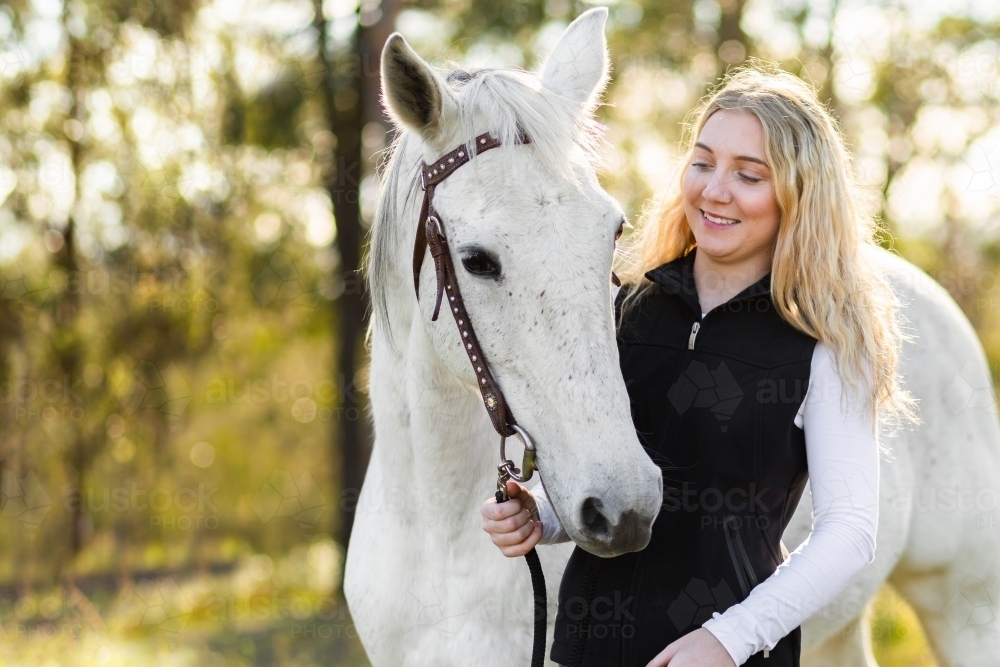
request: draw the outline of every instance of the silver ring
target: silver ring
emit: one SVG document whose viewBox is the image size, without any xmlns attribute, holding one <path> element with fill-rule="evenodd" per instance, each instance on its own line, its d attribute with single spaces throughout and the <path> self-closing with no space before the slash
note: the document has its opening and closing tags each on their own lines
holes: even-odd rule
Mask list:
<svg viewBox="0 0 1000 667">
<path fill-rule="evenodd" d="M 506 471 L 510 478 L 518 482 L 525 482 L 531 478 L 536 468 L 535 463 L 535 447 L 533 441 L 526 431 L 516 424 L 511 424 L 510 427 L 514 429 L 516 437 L 519 437 L 524 445 L 524 455 L 521 469 L 516 468 L 513 462 L 506 457 L 505 448 L 506 436 L 501 436 L 500 451 L 500 455 L 501 459 L 500 468 Z"/>
<path fill-rule="evenodd" d="M 529 451 L 534 452 L 535 450 L 534 443 L 526 431 L 516 424 L 511 424 L 510 427 L 515 430 L 515 435 L 520 438 L 524 446 L 526 452 Z M 504 462 L 508 460 L 505 453 L 505 444 L 506 436 L 501 435 L 500 454 L 501 462 Z"/>
</svg>

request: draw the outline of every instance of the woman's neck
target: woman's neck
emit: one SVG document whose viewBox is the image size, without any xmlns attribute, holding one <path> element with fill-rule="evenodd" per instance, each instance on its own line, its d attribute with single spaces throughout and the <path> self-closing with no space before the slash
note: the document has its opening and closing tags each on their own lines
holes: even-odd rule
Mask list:
<svg viewBox="0 0 1000 667">
<path fill-rule="evenodd" d="M 726 302 L 763 277 L 771 270 L 771 258 L 750 258 L 746 261 L 732 264 L 716 262 L 704 252 L 696 252 L 693 268 L 695 283 L 702 312 L 707 313 L 716 307 Z"/>
</svg>

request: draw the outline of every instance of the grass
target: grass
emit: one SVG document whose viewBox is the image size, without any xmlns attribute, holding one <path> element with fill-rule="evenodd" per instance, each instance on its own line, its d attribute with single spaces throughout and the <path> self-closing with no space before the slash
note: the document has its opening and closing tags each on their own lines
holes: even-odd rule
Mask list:
<svg viewBox="0 0 1000 667">
<path fill-rule="evenodd" d="M 308 586 L 308 571 L 281 578 L 277 571 L 306 567 L 289 559 L 262 570 L 253 560 L 225 577 L 138 582 L 129 589 L 92 602 L 64 592 L 37 593 L 14 600 L 0 600 L 0 664 L 16 667 L 370 667 L 345 606 L 327 587 Z M 887 584 L 872 604 L 871 625 L 874 653 L 880 667 L 936 667 L 914 611 Z"/>
</svg>

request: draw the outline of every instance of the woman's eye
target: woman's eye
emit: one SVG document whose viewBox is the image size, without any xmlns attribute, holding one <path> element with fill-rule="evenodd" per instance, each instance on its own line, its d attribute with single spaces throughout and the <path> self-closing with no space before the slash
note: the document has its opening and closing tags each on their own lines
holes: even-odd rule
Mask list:
<svg viewBox="0 0 1000 667">
<path fill-rule="evenodd" d="M 755 177 L 745 174 L 739 174 L 742 179 L 749 183 L 757 183 L 764 179 Z"/>
<path fill-rule="evenodd" d="M 463 257 L 462 262 L 465 269 L 474 275 L 482 276 L 495 277 L 499 276 L 500 270 L 499 263 L 487 253 L 479 251 L 474 251 Z"/>
<path fill-rule="evenodd" d="M 695 162 L 691 164 L 692 167 L 697 169 L 702 170 L 709 168 L 710 166 L 712 166 L 707 163 L 701 162 Z"/>
</svg>

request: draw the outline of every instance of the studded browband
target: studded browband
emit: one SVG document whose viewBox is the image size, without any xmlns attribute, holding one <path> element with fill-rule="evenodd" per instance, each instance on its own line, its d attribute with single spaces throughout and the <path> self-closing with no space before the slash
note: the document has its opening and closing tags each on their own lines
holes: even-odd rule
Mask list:
<svg viewBox="0 0 1000 667">
<path fill-rule="evenodd" d="M 419 300 L 419 277 L 426 249 L 429 248 L 434 260 L 437 284 L 435 307 L 431 321 L 437 321 L 443 297 L 447 293 L 449 307 L 458 327 L 464 348 L 474 368 L 482 398 L 494 427 L 503 438 L 517 435 L 512 426 L 515 422 L 501 390 L 490 372 L 462 300 L 453 263 L 441 221 L 433 206 L 433 197 L 436 186 L 471 159 L 467 146 L 463 145 L 441 157 L 431 165 L 422 165 L 420 183 L 424 193 L 414 248 L 413 269 L 415 291 Z M 474 144 L 477 155 L 501 145 L 500 141 L 488 133 L 475 137 Z M 523 132 L 518 139 L 521 144 L 531 143 Z"/>
</svg>

